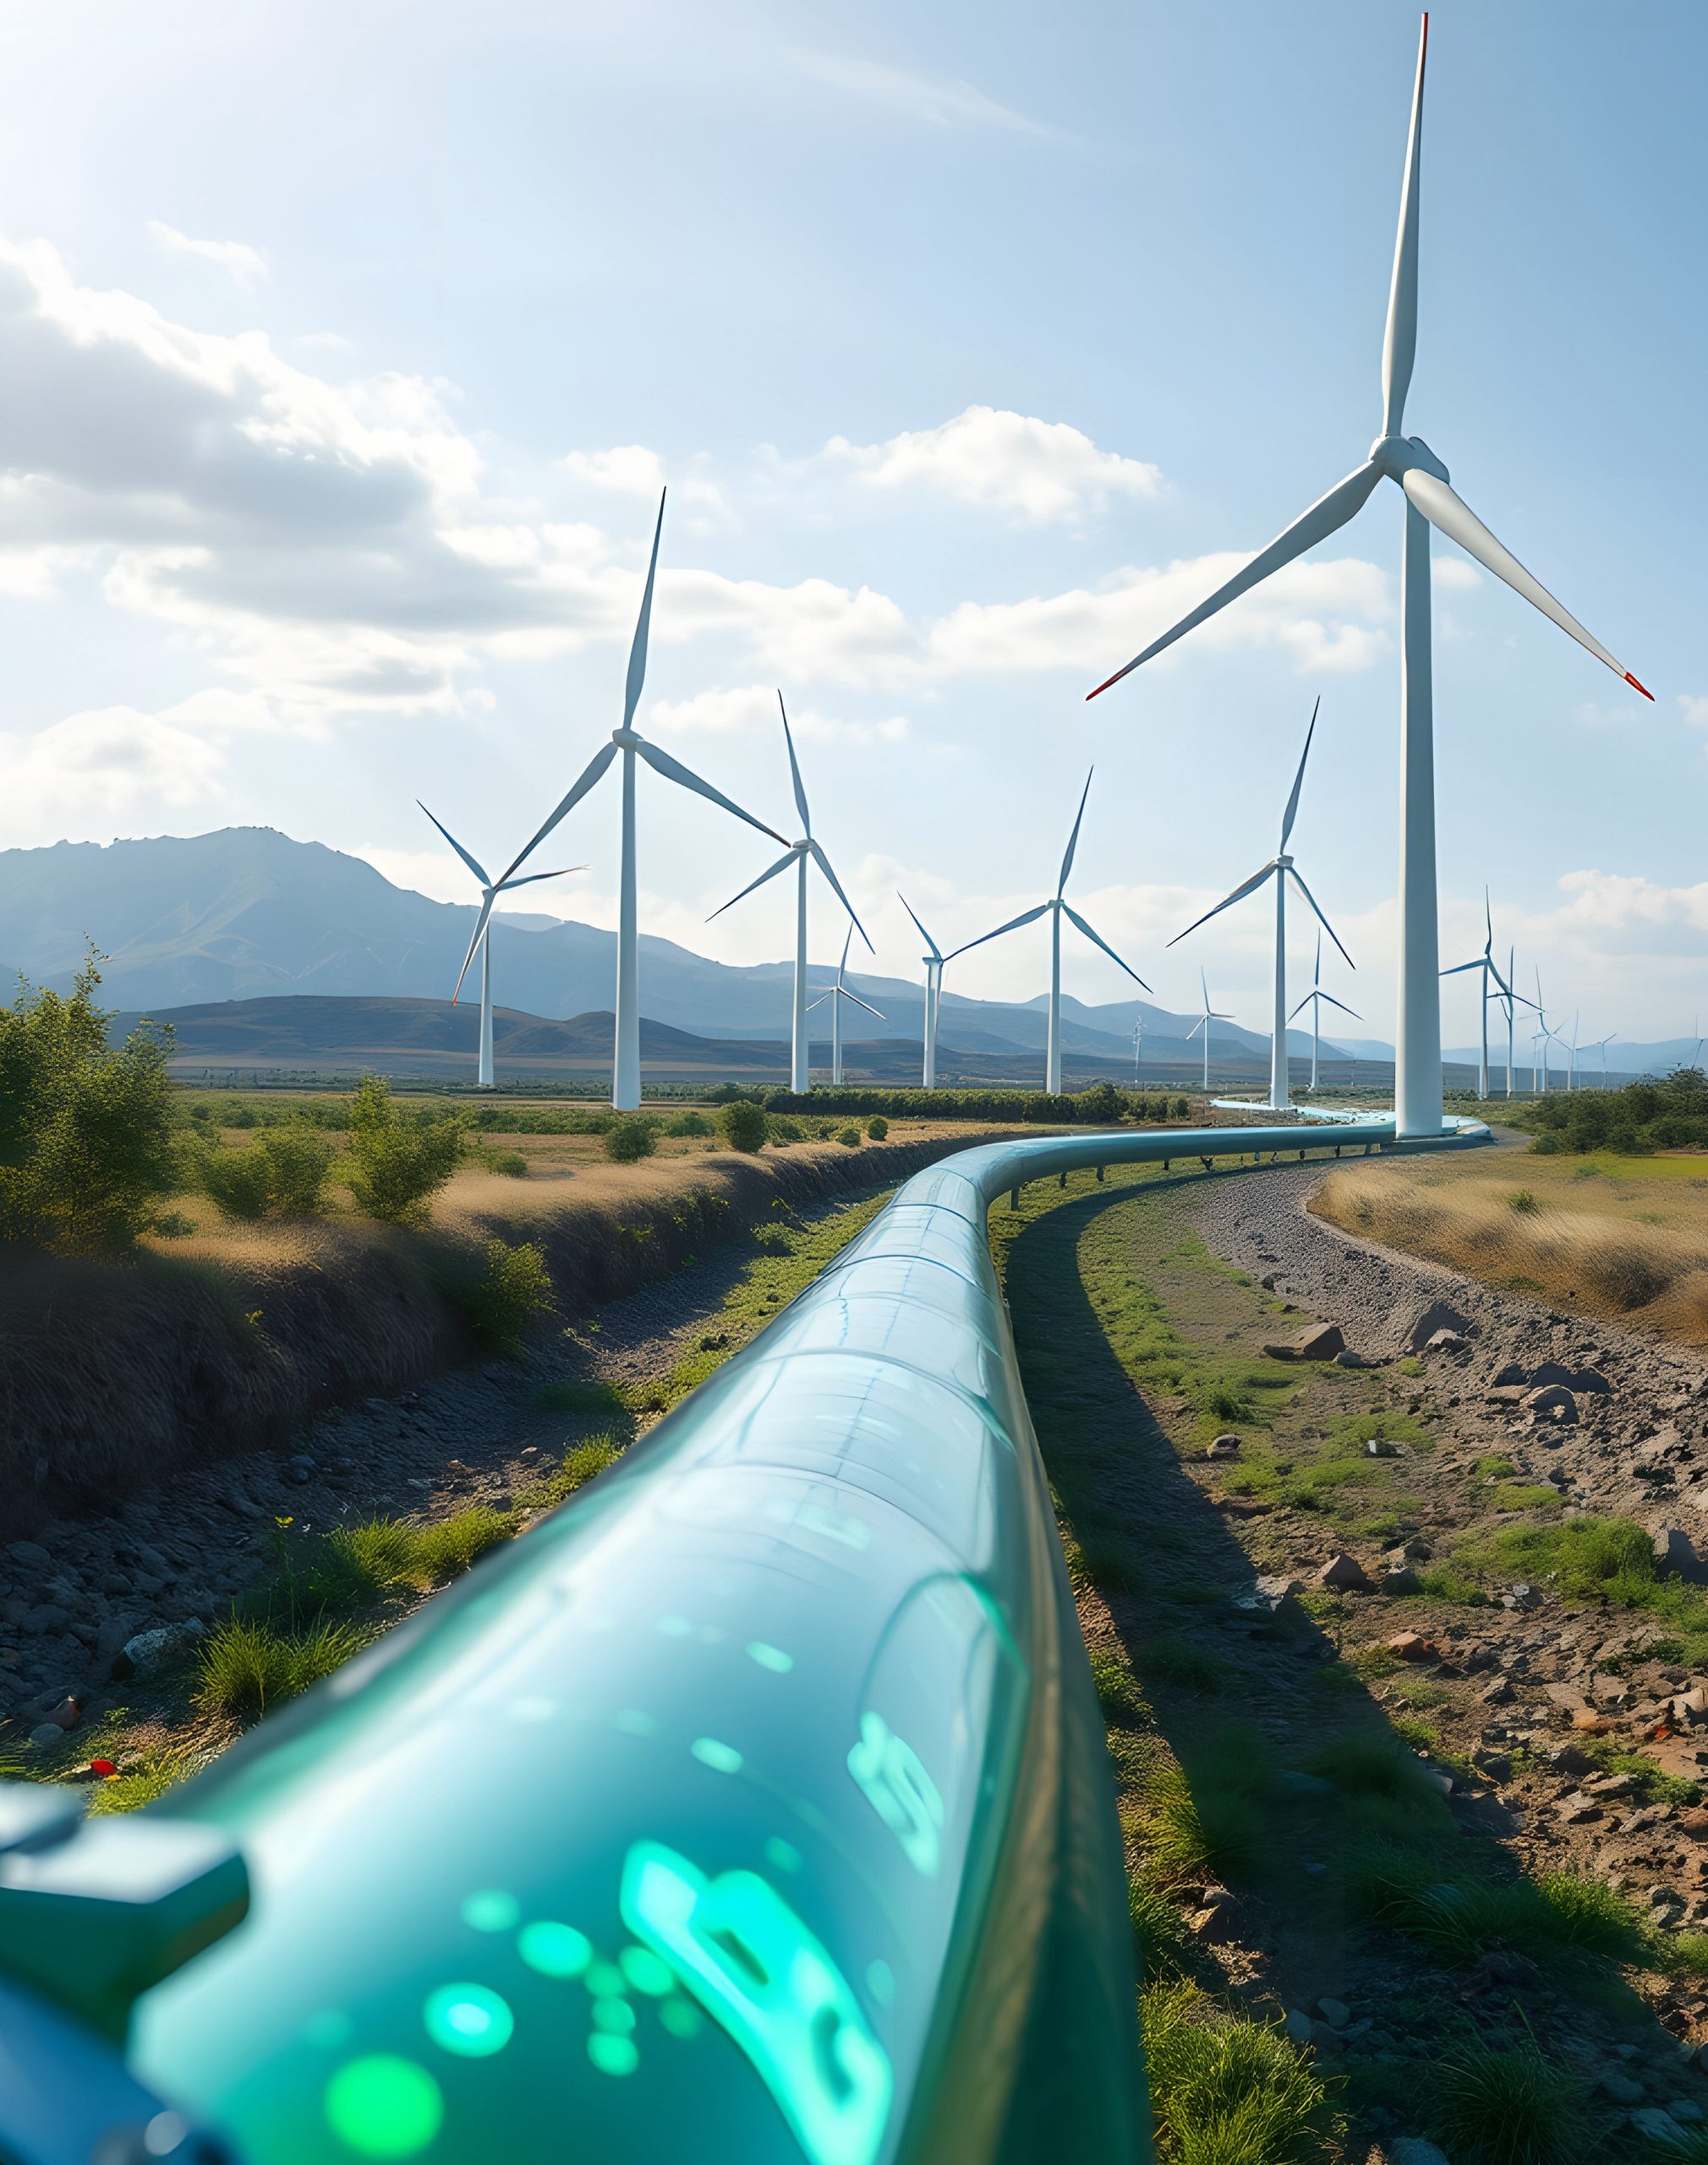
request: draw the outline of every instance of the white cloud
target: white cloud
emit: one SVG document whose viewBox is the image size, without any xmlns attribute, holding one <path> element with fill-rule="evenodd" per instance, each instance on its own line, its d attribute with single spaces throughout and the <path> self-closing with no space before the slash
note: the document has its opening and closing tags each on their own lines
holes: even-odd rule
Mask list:
<svg viewBox="0 0 1708 2165">
<path fill-rule="evenodd" d="M 780 729 L 777 693 L 772 687 L 757 685 L 735 688 L 715 688 L 679 701 L 657 700 L 650 709 L 650 722 L 661 729 L 687 733 L 736 734 Z M 873 721 L 830 716 L 807 706 L 790 708 L 790 724 L 797 740 L 839 743 L 857 746 L 899 742 L 906 737 L 909 726 L 906 716 L 894 715 Z"/>
<path fill-rule="evenodd" d="M 1475 566 L 1461 556 L 1443 554 L 1432 557 L 1431 573 L 1435 584 L 1444 589 L 1465 591 L 1476 589 L 1483 584 L 1482 576 Z"/>
<path fill-rule="evenodd" d="M 1634 703 L 1605 704 L 1591 701 L 1583 701 L 1574 709 L 1574 717 L 1579 726 L 1592 729 L 1605 730 L 1623 729 L 1637 722 L 1641 717 Z"/>
<path fill-rule="evenodd" d="M 793 64 L 801 73 L 828 86 L 902 118 L 942 128 L 982 127 L 1030 135 L 1041 135 L 1048 132 L 1031 118 L 1005 106 L 960 79 L 933 79 L 904 69 L 849 56 L 805 51 L 792 55 Z"/>
<path fill-rule="evenodd" d="M 664 463 L 659 453 L 643 446 L 635 444 L 594 452 L 572 451 L 557 463 L 575 479 L 599 488 L 655 500 L 665 485 Z"/>
<path fill-rule="evenodd" d="M 1697 726 L 1708 727 L 1708 697 L 1681 694 L 1677 699 L 1681 719 L 1688 724 Z"/>
<path fill-rule="evenodd" d="M 859 447 L 840 436 L 831 439 L 822 455 L 834 464 L 845 465 L 870 486 L 890 489 L 923 486 L 975 506 L 1004 512 L 1039 523 L 1103 509 L 1114 496 L 1152 498 L 1163 485 L 1158 467 L 1099 448 L 1087 436 L 1070 425 L 977 404 L 932 429 L 902 432 L 882 443 Z"/>
<path fill-rule="evenodd" d="M 186 255 L 211 262 L 244 286 L 250 286 L 266 277 L 267 267 L 265 257 L 256 249 L 240 242 L 199 239 L 186 235 L 161 221 L 150 219 L 146 227 L 157 245 L 168 253 Z"/>
<path fill-rule="evenodd" d="M 74 714 L 29 737 L 0 737 L 0 761 L 6 770 L 8 818 L 18 833 L 35 831 L 74 840 L 107 839 L 137 805 L 150 803 L 185 808 L 205 805 L 219 797 L 225 760 L 222 748 L 191 730 L 128 706 L 116 706 Z"/>
</svg>

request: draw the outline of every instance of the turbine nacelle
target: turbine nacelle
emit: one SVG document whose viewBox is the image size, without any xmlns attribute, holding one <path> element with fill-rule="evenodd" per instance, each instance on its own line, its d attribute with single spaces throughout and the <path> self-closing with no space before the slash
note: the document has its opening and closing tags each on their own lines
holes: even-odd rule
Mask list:
<svg viewBox="0 0 1708 2165">
<path fill-rule="evenodd" d="M 1448 468 L 1421 437 L 1378 436 L 1371 447 L 1368 463 L 1389 478 L 1403 485 L 1404 474 L 1411 470 L 1420 470 L 1444 483 L 1451 480 Z"/>
</svg>

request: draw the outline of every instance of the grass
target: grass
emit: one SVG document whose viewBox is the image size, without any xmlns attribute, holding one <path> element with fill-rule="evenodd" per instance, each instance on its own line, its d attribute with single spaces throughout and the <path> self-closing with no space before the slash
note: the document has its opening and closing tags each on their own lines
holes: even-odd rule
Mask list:
<svg viewBox="0 0 1708 2165">
<path fill-rule="evenodd" d="M 1469 2039 L 1453 2047 L 1436 2066 L 1432 2085 L 1433 2129 L 1456 2162 L 1464 2165 L 1569 2165 L 1585 2154 L 1591 2134 L 1583 2085 L 1567 2072 L 1546 2058 L 1530 2039 L 1503 2048 L 1480 2039 Z"/>
<path fill-rule="evenodd" d="M 1229 1664 L 1189 1640 L 1175 1635 L 1165 1635 L 1147 1642 L 1138 1656 L 1138 1665 L 1147 1684 L 1161 1683 L 1202 1694 L 1220 1693 L 1230 1679 Z"/>
<path fill-rule="evenodd" d="M 1220 2009 L 1192 1984 L 1183 1981 L 1152 1983 L 1140 2003 L 1147 2071 L 1160 2154 L 1173 2165 L 1311 2165 L 1338 2154 L 1339 2132 L 1326 2080 L 1312 2064 L 1299 2056 L 1279 2027 Z"/>
<path fill-rule="evenodd" d="M 86 1809 L 90 1817 L 123 1814 L 151 1803 L 206 1764 L 207 1755 L 187 1746 L 175 1746 L 149 1752 L 107 1780 L 91 1788 Z"/>
<path fill-rule="evenodd" d="M 367 1644 L 371 1635 L 352 1625 L 326 1620 L 293 1626 L 261 1619 L 233 1618 L 210 1634 L 200 1650 L 192 1702 L 202 1712 L 247 1723 L 259 1718 L 273 1707 L 296 1696 L 334 1671 Z"/>
<path fill-rule="evenodd" d="M 1173 1884 L 1202 1877 L 1249 1883 L 1267 1877 L 1274 1861 L 1274 1844 L 1270 1805 L 1273 1768 L 1258 1740 L 1244 1729 L 1228 1731 L 1185 1762 L 1158 1762 L 1144 1778 L 1134 1830 L 1149 1871 L 1160 1884 Z"/>
</svg>

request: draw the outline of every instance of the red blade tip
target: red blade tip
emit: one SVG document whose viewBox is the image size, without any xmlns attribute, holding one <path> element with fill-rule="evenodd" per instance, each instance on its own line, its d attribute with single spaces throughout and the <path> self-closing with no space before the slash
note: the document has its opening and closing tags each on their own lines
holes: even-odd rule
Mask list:
<svg viewBox="0 0 1708 2165">
<path fill-rule="evenodd" d="M 1117 672 L 1091 692 L 1085 695 L 1087 702 L 1098 697 L 1121 678 L 1126 672 L 1123 671 Z"/>
<path fill-rule="evenodd" d="M 1640 693 L 1645 698 L 1654 703 L 1654 695 L 1633 675 L 1628 671 L 1624 673 L 1624 680 Z"/>
</svg>

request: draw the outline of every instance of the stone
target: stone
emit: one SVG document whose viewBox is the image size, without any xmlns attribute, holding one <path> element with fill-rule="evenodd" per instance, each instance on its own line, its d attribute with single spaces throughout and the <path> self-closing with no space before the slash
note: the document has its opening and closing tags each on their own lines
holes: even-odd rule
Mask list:
<svg viewBox="0 0 1708 2165">
<path fill-rule="evenodd" d="M 1360 1369 L 1377 1365 L 1371 1358 L 1350 1348 L 1344 1347 L 1333 1357 L 1334 1364 L 1346 1369 Z"/>
<path fill-rule="evenodd" d="M 1683 2124 L 1664 2109 L 1657 2107 L 1644 2107 L 1633 2111 L 1630 2115 L 1630 2125 L 1640 2134 L 1654 2142 L 1671 2144 L 1682 2148 L 1687 2140 Z"/>
<path fill-rule="evenodd" d="M 1560 1385 L 1570 1387 L 1574 1379 L 1574 1372 L 1557 1362 L 1547 1359 L 1530 1372 L 1528 1379 L 1532 1388 Z"/>
<path fill-rule="evenodd" d="M 1377 1437 L 1366 1439 L 1365 1455 L 1371 1458 L 1389 1459 L 1400 1455 L 1399 1446 L 1390 1439 Z"/>
<path fill-rule="evenodd" d="M 1316 1799 L 1334 1795 L 1333 1784 L 1323 1778 L 1300 1769 L 1285 1769 L 1278 1777 L 1278 1785 L 1284 1795 L 1302 1799 Z"/>
<path fill-rule="evenodd" d="M 1613 1387 L 1605 1374 L 1593 1367 L 1585 1367 L 1573 1373 L 1569 1378 L 1570 1386 L 1577 1394 L 1610 1395 Z"/>
<path fill-rule="evenodd" d="M 1423 1582 L 1418 1574 L 1408 1565 L 1388 1569 L 1377 1583 L 1379 1592 L 1388 1597 L 1396 1598 L 1418 1595 L 1423 1592 Z"/>
<path fill-rule="evenodd" d="M 1439 1658 L 1439 1649 L 1435 1643 L 1415 1632 L 1403 1632 L 1387 1642 L 1387 1649 L 1402 1661 L 1413 1662 L 1432 1662 Z"/>
<path fill-rule="evenodd" d="M 74 1729 L 81 1720 L 82 1705 L 79 1699 L 71 1694 L 59 1697 L 57 1703 L 46 1711 L 45 1718 L 64 1733 Z"/>
<path fill-rule="evenodd" d="M 1533 1417 L 1547 1419 L 1563 1426 L 1574 1425 L 1578 1417 L 1575 1397 L 1568 1388 L 1561 1384 L 1550 1384 L 1539 1389 L 1533 1389 L 1523 1402 Z"/>
<path fill-rule="evenodd" d="M 1335 1591 L 1369 1591 L 1371 1583 L 1361 1564 L 1348 1552 L 1338 1552 L 1326 1561 L 1315 1574 L 1317 1582 L 1322 1587 Z"/>
<path fill-rule="evenodd" d="M 1346 2004 L 1333 1998 L 1324 1997 L 1317 2001 L 1315 2013 L 1334 2030 L 1344 2030 L 1351 2020 L 1351 2010 Z"/>
<path fill-rule="evenodd" d="M 1482 1702 L 1492 1707 L 1510 1703 L 1515 1696 L 1512 1684 L 1505 1676 L 1498 1676 L 1480 1694 Z"/>
<path fill-rule="evenodd" d="M 1426 1344 L 1425 1351 L 1457 1351 L 1467 1346 L 1470 1341 L 1462 1331 L 1445 1327 L 1432 1333 Z"/>
<path fill-rule="evenodd" d="M 1547 1754 L 1547 1762 L 1554 1773 L 1573 1779 L 1579 1779 L 1595 1771 L 1595 1762 L 1583 1751 L 1574 1745 L 1567 1744 Z"/>
<path fill-rule="evenodd" d="M 30 1730 L 29 1740 L 32 1746 L 42 1750 L 50 1750 L 63 1745 L 65 1740 L 65 1732 L 58 1724 L 47 1721 Z"/>
<path fill-rule="evenodd" d="M 1645 2094 L 1641 2085 L 1619 2069 L 1609 2069 L 1600 2076 L 1597 2086 L 1613 2102 L 1629 2107 L 1641 2105 Z"/>
<path fill-rule="evenodd" d="M 1693 2124 L 1700 2122 L 1705 2118 L 1703 2107 L 1694 2100 L 1669 2100 L 1667 2108 L 1674 2118 L 1681 2122 Z"/>
<path fill-rule="evenodd" d="M 1291 1342 L 1268 1344 L 1262 1348 L 1267 1356 L 1282 1360 L 1330 1362 L 1344 1349 L 1345 1341 L 1339 1326 L 1332 1324 L 1317 1326 Z"/>
<path fill-rule="evenodd" d="M 1529 1384 L 1529 1373 L 1522 1366 L 1515 1362 L 1508 1362 L 1491 1379 L 1491 1387 L 1497 1389 Z"/>
<path fill-rule="evenodd" d="M 13 1561 L 26 1571 L 36 1573 L 43 1573 L 52 1570 L 53 1560 L 48 1551 L 39 1544 L 29 1540 L 17 1540 L 8 1545 L 7 1553 Z"/>
<path fill-rule="evenodd" d="M 199 1620 L 192 1619 L 184 1623 L 165 1625 L 140 1634 L 127 1642 L 112 1663 L 114 1679 L 146 1678 L 164 1666 L 205 1630 Z"/>
<path fill-rule="evenodd" d="M 1520 1582 L 1507 1589 L 1501 1597 L 1501 1605 L 1507 1609 L 1516 1612 L 1529 1612 L 1540 1608 L 1543 1604 L 1544 1597 L 1539 1589 L 1527 1583 Z"/>
<path fill-rule="evenodd" d="M 1393 1565 L 1426 1560 L 1432 1557 L 1434 1551 L 1429 1542 L 1416 1535 L 1411 1535 L 1384 1553 L 1385 1559 Z"/>
<path fill-rule="evenodd" d="M 1698 1576 L 1701 1568 L 1701 1561 L 1688 1533 L 1676 1527 L 1666 1526 L 1655 1531 L 1652 1540 L 1653 1551 L 1656 1565 L 1661 1570 L 1689 1577 Z"/>
<path fill-rule="evenodd" d="M 1186 1921 L 1186 1929 L 1200 1944 L 1210 1946 L 1231 1943 L 1239 1938 L 1240 1923 L 1236 1907 L 1228 1903 L 1204 1908 L 1191 1915 Z"/>
<path fill-rule="evenodd" d="M 1610 1730 L 1613 1725 L 1607 1716 L 1590 1708 L 1581 1707 L 1573 1711 L 1570 1718 L 1572 1727 L 1575 1732 L 1593 1735 L 1601 1735 Z"/>
<path fill-rule="evenodd" d="M 1559 1818 L 1567 1826 L 1584 1824 L 1594 1822 L 1602 1817 L 1603 1806 L 1593 1799 L 1581 1795 L 1566 1797 L 1559 1807 Z"/>
<path fill-rule="evenodd" d="M 1238 1456 L 1241 1448 L 1241 1442 L 1239 1437 L 1231 1433 L 1225 1433 L 1214 1438 L 1207 1448 L 1206 1457 L 1213 1461 L 1228 1460 Z"/>
<path fill-rule="evenodd" d="M 1288 2010 L 1284 2017 L 1284 2028 L 1289 2040 L 1299 2045 L 1307 2044 L 1311 2041 L 1312 2025 L 1311 2018 L 1302 2010 Z"/>
<path fill-rule="evenodd" d="M 1408 1350 L 1414 1353 L 1421 1352 L 1437 1331 L 1446 1329 L 1468 1336 L 1471 1327 L 1467 1318 L 1445 1303 L 1435 1302 L 1429 1305 L 1414 1321 L 1407 1338 Z"/>
</svg>

